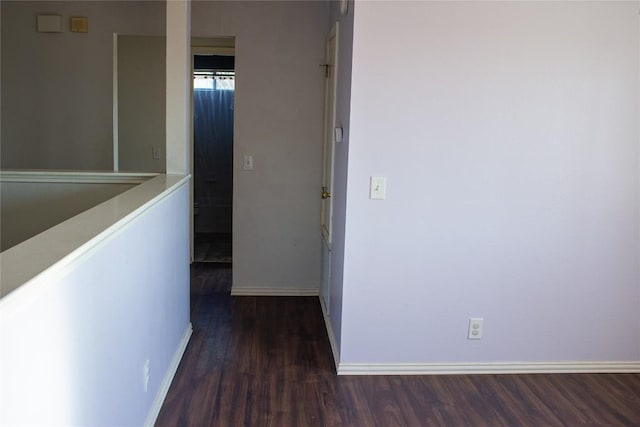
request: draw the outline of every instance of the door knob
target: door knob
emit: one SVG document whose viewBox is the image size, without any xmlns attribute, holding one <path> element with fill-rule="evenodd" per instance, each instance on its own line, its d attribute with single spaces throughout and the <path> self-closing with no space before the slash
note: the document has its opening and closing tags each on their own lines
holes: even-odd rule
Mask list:
<svg viewBox="0 0 640 427">
<path fill-rule="evenodd" d="M 331 193 L 327 191 L 327 187 L 322 186 L 322 199 L 327 199 L 331 197 Z"/>
</svg>

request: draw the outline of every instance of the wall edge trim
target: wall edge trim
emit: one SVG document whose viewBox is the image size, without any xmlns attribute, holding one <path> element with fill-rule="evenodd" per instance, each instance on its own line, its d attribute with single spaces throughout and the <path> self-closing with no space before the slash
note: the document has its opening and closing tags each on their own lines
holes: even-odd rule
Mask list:
<svg viewBox="0 0 640 427">
<path fill-rule="evenodd" d="M 332 353 L 334 361 L 334 366 L 337 374 L 338 370 L 340 357 L 338 348 L 337 344 L 330 320 L 326 313 L 325 307 L 322 296 L 319 295 L 319 299 L 326 329 Z"/>
<path fill-rule="evenodd" d="M 169 366 L 148 413 L 144 425 L 146 427 L 151 427 L 155 424 L 170 387 L 186 349 L 193 331 L 193 327 L 190 321 L 176 350 Z"/>
<path fill-rule="evenodd" d="M 473 374 L 521 374 L 546 373 L 640 373 L 640 361 L 598 361 L 594 362 L 573 361 L 559 362 L 506 362 L 474 363 L 373 363 L 338 363 L 337 375 L 450 375 Z"/>
</svg>

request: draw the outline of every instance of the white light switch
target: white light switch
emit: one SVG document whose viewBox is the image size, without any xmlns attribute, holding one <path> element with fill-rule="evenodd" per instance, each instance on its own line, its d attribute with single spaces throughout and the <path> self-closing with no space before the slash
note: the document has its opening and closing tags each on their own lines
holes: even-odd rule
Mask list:
<svg viewBox="0 0 640 427">
<path fill-rule="evenodd" d="M 386 177 L 376 177 L 372 176 L 370 180 L 370 199 L 377 200 L 384 200 L 386 191 Z"/>
<path fill-rule="evenodd" d="M 246 170 L 253 170 L 253 156 L 249 155 L 245 155 L 244 158 L 243 165 L 243 169 Z"/>
</svg>

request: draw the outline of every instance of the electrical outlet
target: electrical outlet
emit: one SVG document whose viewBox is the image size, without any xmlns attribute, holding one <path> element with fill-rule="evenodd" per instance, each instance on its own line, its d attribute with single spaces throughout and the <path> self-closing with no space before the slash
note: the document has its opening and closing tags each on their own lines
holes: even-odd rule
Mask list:
<svg viewBox="0 0 640 427">
<path fill-rule="evenodd" d="M 147 392 L 148 390 L 148 386 L 150 378 L 150 361 L 151 360 L 147 359 L 144 364 L 143 369 L 143 381 L 144 391 Z"/>
<path fill-rule="evenodd" d="M 160 151 L 159 147 L 155 146 L 152 146 L 152 159 L 157 160 L 158 160 L 162 157 L 160 155 Z"/>
<path fill-rule="evenodd" d="M 483 318 L 469 318 L 468 335 L 468 340 L 478 340 L 482 338 L 482 334 Z"/>
</svg>

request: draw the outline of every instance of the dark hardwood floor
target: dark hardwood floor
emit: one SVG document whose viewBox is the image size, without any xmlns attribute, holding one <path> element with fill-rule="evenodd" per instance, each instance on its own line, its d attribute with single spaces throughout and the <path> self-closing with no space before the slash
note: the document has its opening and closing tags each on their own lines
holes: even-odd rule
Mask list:
<svg viewBox="0 0 640 427">
<path fill-rule="evenodd" d="M 210 262 L 227 264 L 232 262 L 232 235 L 227 233 L 206 233 L 196 232 L 194 236 L 194 261 L 197 263 L 206 263 Z"/>
<path fill-rule="evenodd" d="M 231 272 L 227 264 L 195 264 L 192 268 L 192 309 L 193 335 L 158 418 L 156 426 L 567 426 L 640 426 L 640 374 L 495 375 L 422 376 L 336 376 L 318 299 L 314 297 L 231 297 L 229 293 Z"/>
</svg>

